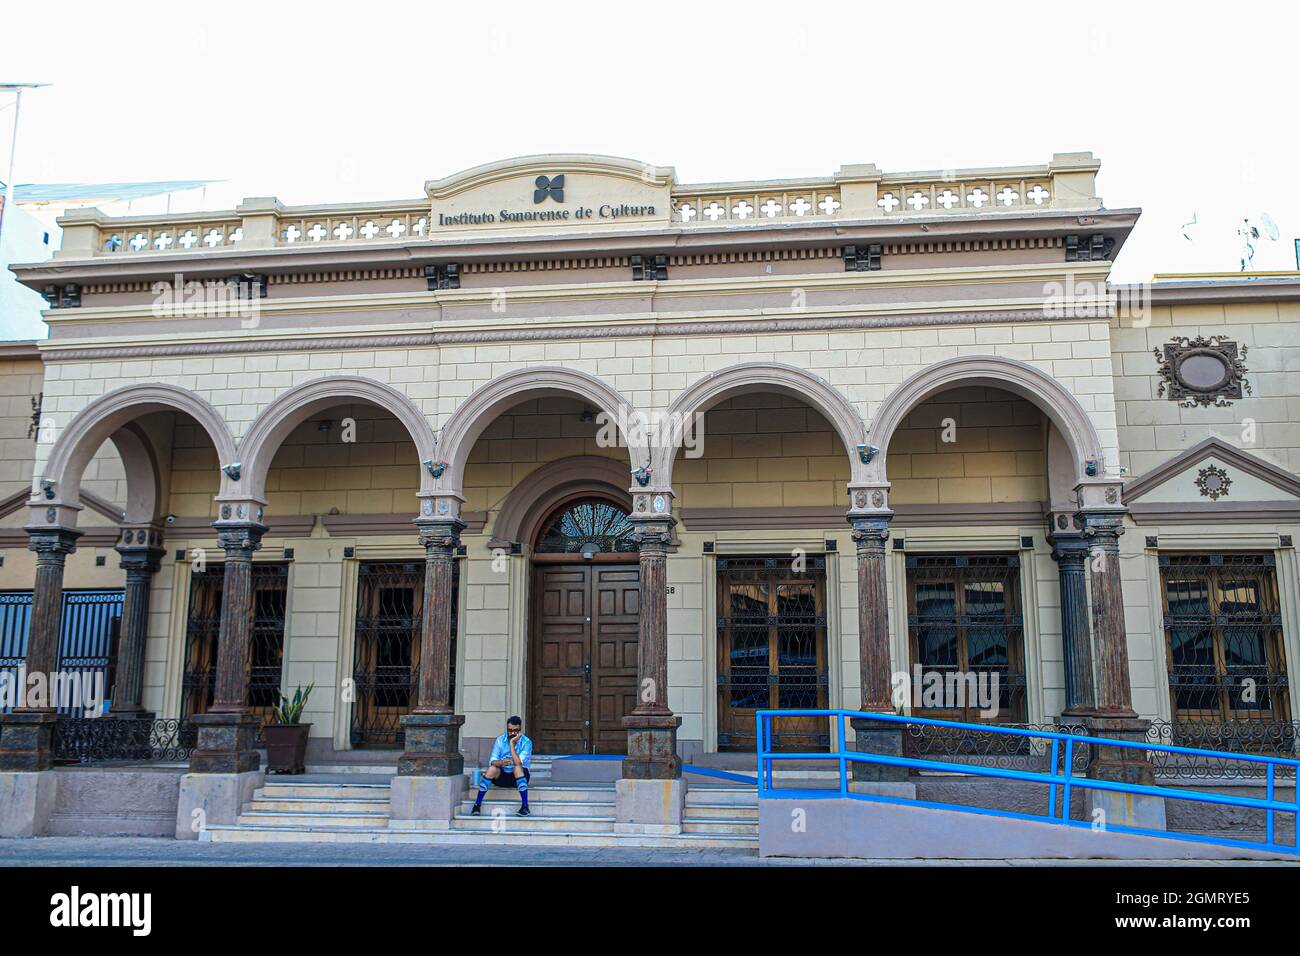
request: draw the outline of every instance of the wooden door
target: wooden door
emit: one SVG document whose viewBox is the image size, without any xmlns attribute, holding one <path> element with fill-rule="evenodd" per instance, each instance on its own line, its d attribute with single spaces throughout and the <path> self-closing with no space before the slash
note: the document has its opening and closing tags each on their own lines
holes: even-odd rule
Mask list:
<svg viewBox="0 0 1300 956">
<path fill-rule="evenodd" d="M 530 721 L 527 729 L 539 752 L 562 754 L 581 753 L 626 753 L 626 735 L 621 719 L 635 707 L 639 616 L 639 568 L 635 565 L 541 565 L 535 569 L 530 701 Z"/>
</svg>

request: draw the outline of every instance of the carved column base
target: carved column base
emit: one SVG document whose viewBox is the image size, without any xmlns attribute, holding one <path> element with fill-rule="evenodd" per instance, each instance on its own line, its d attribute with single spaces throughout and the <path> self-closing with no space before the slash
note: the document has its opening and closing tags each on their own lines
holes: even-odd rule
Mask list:
<svg viewBox="0 0 1300 956">
<path fill-rule="evenodd" d="M 623 717 L 623 724 L 628 734 L 628 753 L 622 764 L 623 779 L 648 780 L 678 779 L 681 775 L 681 760 L 676 751 L 676 735 L 682 719 L 674 715 L 634 715 Z"/>
<path fill-rule="evenodd" d="M 53 736 L 57 715 L 53 710 L 19 711 L 0 717 L 0 770 L 32 772 L 53 769 Z"/>
<path fill-rule="evenodd" d="M 903 756 L 903 736 L 906 725 L 888 723 L 859 718 L 849 720 L 855 734 L 855 748 L 857 752 L 899 757 Z M 906 781 L 911 771 L 905 767 L 854 761 L 850 763 L 851 780 L 863 782 L 895 782 Z"/>
<path fill-rule="evenodd" d="M 397 764 L 397 776 L 444 777 L 461 775 L 464 771 L 464 759 L 459 749 L 459 734 L 466 717 L 456 714 L 410 714 L 400 718 L 404 731 L 405 749 Z"/>
<path fill-rule="evenodd" d="M 249 713 L 206 713 L 189 718 L 198 727 L 197 744 L 191 756 L 190 773 L 213 773 L 234 774 L 256 771 L 260 768 L 260 756 L 256 748 L 256 738 L 262 721 L 259 716 Z"/>
<path fill-rule="evenodd" d="M 1093 744 L 1087 773 L 1090 778 L 1145 785 L 1152 785 L 1154 781 L 1152 766 L 1145 751 L 1124 747 L 1109 747 Z M 1112 717 L 1094 715 L 1084 718 L 1084 726 L 1088 735 L 1147 743 L 1150 721 L 1132 717 Z"/>
</svg>

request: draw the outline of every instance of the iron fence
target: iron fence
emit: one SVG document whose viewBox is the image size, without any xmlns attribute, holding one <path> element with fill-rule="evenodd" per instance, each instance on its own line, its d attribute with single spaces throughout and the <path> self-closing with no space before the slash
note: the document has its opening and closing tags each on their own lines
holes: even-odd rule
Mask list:
<svg viewBox="0 0 1300 956">
<path fill-rule="evenodd" d="M 96 763 L 113 761 L 179 763 L 188 761 L 196 742 L 197 727 L 189 721 L 175 718 L 166 719 L 111 717 L 66 718 L 56 721 L 53 737 L 54 759 L 60 763 Z"/>
<path fill-rule="evenodd" d="M 903 738 L 903 755 L 912 758 L 938 759 L 947 762 L 994 768 L 1036 771 L 1051 770 L 1051 749 L 1042 738 L 970 731 L 963 728 L 930 724 L 908 723 Z M 1084 734 L 1084 727 L 1052 724 L 1006 723 L 990 725 L 990 729 L 1011 728 L 1038 733 Z M 1090 746 L 1082 741 L 1072 749 L 1072 772 L 1080 773 L 1086 770 L 1091 754 Z M 1058 753 L 1056 771 L 1060 771 L 1063 754 Z"/>
<path fill-rule="evenodd" d="M 1175 721 L 1153 720 L 1146 737 L 1153 744 L 1216 751 L 1214 756 L 1151 751 L 1156 776 L 1204 779 L 1252 779 L 1264 776 L 1264 764 L 1245 760 L 1235 755 L 1250 755 L 1291 757 L 1297 755 L 1297 744 L 1300 739 L 1300 721 L 1263 720 L 1213 721 Z M 1290 775 L 1295 772 L 1291 767 L 1279 766 L 1278 775 Z"/>
</svg>

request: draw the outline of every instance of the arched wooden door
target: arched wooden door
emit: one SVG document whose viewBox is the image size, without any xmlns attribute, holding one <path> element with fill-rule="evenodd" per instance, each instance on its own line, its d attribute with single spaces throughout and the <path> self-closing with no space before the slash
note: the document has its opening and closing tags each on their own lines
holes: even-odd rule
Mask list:
<svg viewBox="0 0 1300 956">
<path fill-rule="evenodd" d="M 625 754 L 627 742 L 622 720 L 636 705 L 640 586 L 638 561 L 627 511 L 613 500 L 585 497 L 562 503 L 542 524 L 534 546 L 531 630 L 528 731 L 540 752 L 563 754 L 580 753 Z"/>
</svg>

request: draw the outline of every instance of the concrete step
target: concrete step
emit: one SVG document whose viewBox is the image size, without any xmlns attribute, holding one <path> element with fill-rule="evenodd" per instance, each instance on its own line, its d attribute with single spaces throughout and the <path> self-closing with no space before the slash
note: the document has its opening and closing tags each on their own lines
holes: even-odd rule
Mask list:
<svg viewBox="0 0 1300 956">
<path fill-rule="evenodd" d="M 244 825 L 306 827 L 334 827 L 338 826 L 361 827 L 386 827 L 389 819 L 388 813 L 345 812 L 319 813 L 303 813 L 252 809 L 241 813 L 237 819 L 237 823 Z"/>
<path fill-rule="evenodd" d="M 685 809 L 685 819 L 692 820 L 721 819 L 739 819 L 757 821 L 758 817 L 758 807 L 739 804 L 695 804 L 688 802 Z"/>
<path fill-rule="evenodd" d="M 615 804 L 613 800 L 606 802 L 558 800 L 546 799 L 541 795 L 530 795 L 530 809 L 533 816 L 608 816 L 612 818 L 615 813 Z M 519 801 L 484 800 L 483 814 L 487 815 L 499 810 L 512 813 L 519 808 Z M 468 815 L 475 803 L 471 800 L 466 800 L 459 806 L 458 813 Z"/>
<path fill-rule="evenodd" d="M 514 811 L 495 816 L 486 812 L 478 817 L 459 814 L 452 821 L 452 829 L 463 831 L 497 833 L 507 830 L 516 830 L 525 832 L 582 833 L 613 833 L 615 820 L 612 814 L 608 816 L 541 816 L 519 817 Z"/>
<path fill-rule="evenodd" d="M 497 846 L 508 852 L 509 846 L 576 846 L 595 847 L 610 846 L 684 849 L 707 848 L 756 849 L 758 844 L 757 838 L 745 835 L 684 833 L 670 836 L 637 835 L 596 832 L 562 832 L 529 830 L 511 827 L 499 832 L 451 829 L 442 831 L 342 827 L 330 828 L 211 825 L 200 836 L 201 840 L 220 843 L 313 842 L 348 843 L 393 843 L 434 845 L 447 844 Z"/>
<path fill-rule="evenodd" d="M 757 806 L 757 793 L 755 789 L 746 787 L 722 788 L 688 787 L 686 797 L 686 806 L 702 805 Z"/>
<path fill-rule="evenodd" d="M 391 802 L 386 795 L 382 798 L 363 798 L 341 797 L 300 798 L 288 797 L 284 798 L 268 797 L 256 798 L 244 807 L 245 811 L 251 810 L 324 814 L 339 812 L 363 812 L 388 814 Z"/>
<path fill-rule="evenodd" d="M 265 798 L 272 799 L 307 798 L 313 799 L 330 798 L 362 798 L 389 799 L 389 783 L 350 783 L 346 784 L 330 783 L 281 783 L 268 781 L 264 786 L 256 789 L 253 796 L 254 800 Z"/>
<path fill-rule="evenodd" d="M 613 804 L 615 800 L 615 790 L 613 786 L 589 785 L 558 786 L 549 784 L 529 787 L 530 801 L 552 800 L 557 801 L 575 801 Z M 501 801 L 519 803 L 519 795 L 515 789 L 490 787 L 485 796 L 485 803 Z M 478 791 L 472 788 L 467 791 L 467 798 L 472 802 Z"/>
<path fill-rule="evenodd" d="M 757 839 L 758 833 L 758 824 L 757 819 L 752 820 L 738 819 L 710 819 L 703 821 L 684 819 L 682 827 L 684 833 L 715 835 L 733 834 L 740 835 L 749 835 Z"/>
</svg>

